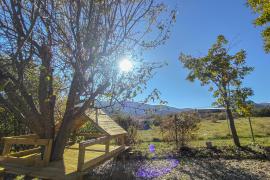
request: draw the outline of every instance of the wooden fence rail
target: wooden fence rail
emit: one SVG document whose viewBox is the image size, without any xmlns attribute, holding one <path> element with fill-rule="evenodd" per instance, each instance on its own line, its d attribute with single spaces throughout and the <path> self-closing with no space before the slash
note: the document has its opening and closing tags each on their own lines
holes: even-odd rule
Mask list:
<svg viewBox="0 0 270 180">
<path fill-rule="evenodd" d="M 83 142 L 79 143 L 79 151 L 78 160 L 77 169 L 78 171 L 82 171 L 92 165 L 90 160 L 87 162 L 85 162 L 85 152 L 86 148 L 92 145 L 97 144 L 104 143 L 105 145 L 105 152 L 104 156 L 106 156 L 109 152 L 110 138 L 109 136 L 105 136 L 103 137 L 102 137 L 95 139 L 88 140 Z"/>
<path fill-rule="evenodd" d="M 52 144 L 52 139 L 39 139 L 37 135 L 22 135 L 24 136 L 20 136 L 6 137 L 2 138 L 3 144 L 4 142 L 4 147 L 1 158 L 2 162 L 9 162 L 18 164 L 27 165 L 44 166 L 48 164 L 50 160 Z M 12 146 L 13 145 L 31 145 L 35 146 L 34 148 L 22 151 L 16 152 L 11 152 Z M 42 148 L 36 146 L 44 146 L 43 151 L 44 149 L 43 153 L 41 150 Z"/>
</svg>

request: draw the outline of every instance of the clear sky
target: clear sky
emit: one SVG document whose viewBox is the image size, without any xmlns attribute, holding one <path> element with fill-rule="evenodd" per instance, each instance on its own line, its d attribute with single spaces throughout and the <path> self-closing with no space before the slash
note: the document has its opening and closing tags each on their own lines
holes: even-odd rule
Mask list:
<svg viewBox="0 0 270 180">
<path fill-rule="evenodd" d="M 244 85 L 253 89 L 255 94 L 251 99 L 256 102 L 270 102 L 270 54 L 266 54 L 263 50 L 263 42 L 260 33 L 262 29 L 254 26 L 252 23 L 256 16 L 245 4 L 246 0 L 176 0 L 178 5 L 177 21 L 174 27 L 170 38 L 165 45 L 145 54 L 145 57 L 150 60 L 162 61 L 166 60 L 169 65 L 159 70 L 153 79 L 149 83 L 149 91 L 154 88 L 160 89 L 162 99 L 168 101 L 168 105 L 181 108 L 190 107 L 196 108 L 205 107 L 210 107 L 213 101 L 212 96 L 207 87 L 201 87 L 199 82 L 192 83 L 186 80 L 187 70 L 184 69 L 178 60 L 178 57 L 181 52 L 195 56 L 205 55 L 210 47 L 215 41 L 218 34 L 223 34 L 234 46 L 233 51 L 237 51 L 243 48 L 247 53 L 247 61 L 248 65 L 255 67 L 255 71 L 244 80 Z"/>
</svg>

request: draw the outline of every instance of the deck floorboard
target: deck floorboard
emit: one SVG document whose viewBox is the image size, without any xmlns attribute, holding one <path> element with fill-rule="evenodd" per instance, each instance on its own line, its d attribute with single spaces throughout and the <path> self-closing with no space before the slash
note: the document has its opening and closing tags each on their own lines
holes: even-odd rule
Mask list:
<svg viewBox="0 0 270 180">
<path fill-rule="evenodd" d="M 76 177 L 87 172 L 88 171 L 81 172 L 77 172 L 78 157 L 79 151 L 78 144 L 74 145 L 66 148 L 64 154 L 63 160 L 59 161 L 50 162 L 48 166 L 40 168 L 36 167 L 30 167 L 20 166 L 12 164 L 3 163 L 2 164 L 0 160 L 0 167 L 5 168 L 5 172 L 9 173 L 18 174 L 23 174 L 40 178 L 55 179 L 76 179 Z M 110 145 L 109 153 L 105 155 L 105 145 L 101 144 L 96 144 L 86 148 L 85 155 L 85 162 L 93 161 L 94 163 L 92 168 L 97 165 L 117 155 L 126 149 L 122 147 L 115 145 Z M 104 150 L 104 152 L 101 151 Z"/>
</svg>

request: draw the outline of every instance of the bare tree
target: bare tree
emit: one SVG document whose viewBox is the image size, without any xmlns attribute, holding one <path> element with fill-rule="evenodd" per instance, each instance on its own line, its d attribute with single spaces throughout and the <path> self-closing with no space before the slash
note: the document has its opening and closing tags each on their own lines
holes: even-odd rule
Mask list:
<svg viewBox="0 0 270 180">
<path fill-rule="evenodd" d="M 142 50 L 153 48 L 164 43 L 169 36 L 169 30 L 175 19 L 175 12 L 168 10 L 164 4 L 153 0 L 95 0 L 61 1 L 47 0 L 43 1 L 11 0 L 3 0 L 0 4 L 0 56 L 1 60 L 0 77 L 0 84 L 1 88 L 0 101 L 21 121 L 28 124 L 31 130 L 43 138 L 54 138 L 52 160 L 61 159 L 63 154 L 65 145 L 70 133 L 74 120 L 82 115 L 86 109 L 95 107 L 103 101 L 109 102 L 110 105 L 118 101 L 132 98 L 145 89 L 146 83 L 152 76 L 155 69 L 162 65 L 158 63 L 146 63 L 137 56 Z M 138 61 L 132 72 L 124 74 L 117 71 L 117 63 L 120 58 L 128 54 Z M 64 98 L 66 102 L 59 131 L 55 134 L 55 104 Z M 60 81 L 62 86 L 55 85 Z"/>
<path fill-rule="evenodd" d="M 174 116 L 171 115 L 167 120 L 167 118 L 162 121 L 161 128 L 163 132 L 167 132 L 167 136 L 169 135 L 168 139 L 175 141 L 176 148 L 178 149 L 184 147 L 186 147 L 188 143 L 192 138 L 192 133 L 196 131 L 198 129 L 198 125 L 200 121 L 200 119 L 197 113 L 193 112 L 181 112 L 181 113 L 173 115 Z"/>
</svg>

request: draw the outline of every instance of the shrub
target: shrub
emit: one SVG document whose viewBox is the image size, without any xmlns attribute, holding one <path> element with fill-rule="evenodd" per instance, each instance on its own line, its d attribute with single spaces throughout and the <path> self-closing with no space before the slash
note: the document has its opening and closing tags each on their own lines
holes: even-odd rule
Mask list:
<svg viewBox="0 0 270 180">
<path fill-rule="evenodd" d="M 125 144 L 126 143 L 127 145 L 132 144 L 138 143 L 137 142 L 137 122 L 136 124 L 130 116 L 126 116 L 121 114 L 117 114 L 112 117 L 116 123 L 117 123 L 124 129 L 128 132 L 126 140 Z"/>
<path fill-rule="evenodd" d="M 127 131 L 128 132 L 128 136 L 126 144 L 136 144 L 137 136 L 137 128 L 134 126 L 130 126 Z"/>
<path fill-rule="evenodd" d="M 183 112 L 177 115 L 171 116 L 170 116 L 166 119 L 164 119 L 161 126 L 161 131 L 166 132 L 165 135 L 166 135 L 164 139 L 168 141 L 171 140 L 175 141 L 177 148 L 187 146 L 187 144 L 190 140 L 196 138 L 193 136 L 195 136 L 194 132 L 198 129 L 198 124 L 200 121 L 197 113 L 189 112 Z"/>
<path fill-rule="evenodd" d="M 160 142 L 162 141 L 158 138 L 153 138 L 152 141 L 155 142 Z"/>
</svg>

